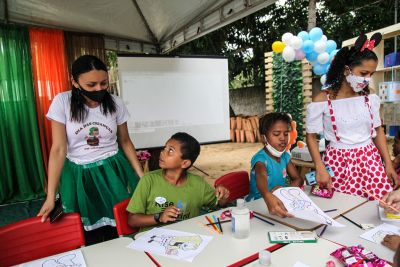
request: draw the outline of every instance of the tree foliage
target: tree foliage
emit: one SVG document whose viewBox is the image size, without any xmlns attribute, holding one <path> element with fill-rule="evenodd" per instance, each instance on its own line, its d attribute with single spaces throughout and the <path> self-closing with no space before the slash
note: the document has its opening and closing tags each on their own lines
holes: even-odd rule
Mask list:
<svg viewBox="0 0 400 267">
<path fill-rule="evenodd" d="M 302 30 L 306 30 L 308 21 L 308 0 L 287 0 L 283 5 L 279 1 L 255 13 L 189 43 L 172 52 L 173 54 L 194 55 L 220 55 L 228 57 L 229 65 L 230 87 L 233 88 L 236 84 L 242 87 L 249 86 L 264 86 L 264 53 L 270 51 L 273 42 L 280 39 L 283 33 L 288 32 L 297 33 Z M 328 38 L 335 40 L 340 45 L 342 41 L 356 36 L 360 34 L 388 26 L 394 23 L 394 0 L 326 0 L 317 2 L 317 26 L 323 29 Z M 235 79 L 240 78 L 241 82 L 235 84 Z"/>
</svg>

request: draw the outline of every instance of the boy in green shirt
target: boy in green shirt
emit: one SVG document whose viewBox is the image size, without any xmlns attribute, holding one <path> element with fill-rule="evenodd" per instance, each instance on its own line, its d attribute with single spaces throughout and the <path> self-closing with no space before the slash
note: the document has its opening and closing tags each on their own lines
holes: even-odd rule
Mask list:
<svg viewBox="0 0 400 267">
<path fill-rule="evenodd" d="M 200 152 L 200 145 L 195 138 L 186 133 L 175 133 L 167 142 L 160 154 L 159 165 L 161 169 L 147 173 L 141 178 L 127 207 L 127 211 L 129 212 L 128 223 L 131 227 L 140 227 L 141 231 L 148 230 L 158 225 L 179 221 L 198 216 L 200 212 L 200 208 L 204 206 L 211 206 L 217 203 L 222 206 L 226 204 L 229 196 L 229 192 L 224 186 L 218 186 L 215 190 L 201 177 L 188 172 L 187 169 L 190 168 L 197 158 Z"/>
</svg>

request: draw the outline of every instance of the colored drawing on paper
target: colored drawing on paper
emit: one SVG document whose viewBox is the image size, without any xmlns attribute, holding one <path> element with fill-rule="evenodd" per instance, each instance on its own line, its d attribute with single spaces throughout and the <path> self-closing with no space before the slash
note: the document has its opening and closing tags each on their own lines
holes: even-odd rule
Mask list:
<svg viewBox="0 0 400 267">
<path fill-rule="evenodd" d="M 86 267 L 85 261 L 83 256 L 81 250 L 74 250 L 68 252 L 48 257 L 30 262 L 23 264 L 19 265 L 22 267 Z"/>
<path fill-rule="evenodd" d="M 396 226 L 384 223 L 378 226 L 367 232 L 363 233 L 360 237 L 369 241 L 373 242 L 377 244 L 380 244 L 385 236 L 388 235 L 400 235 L 400 228 Z"/>
</svg>

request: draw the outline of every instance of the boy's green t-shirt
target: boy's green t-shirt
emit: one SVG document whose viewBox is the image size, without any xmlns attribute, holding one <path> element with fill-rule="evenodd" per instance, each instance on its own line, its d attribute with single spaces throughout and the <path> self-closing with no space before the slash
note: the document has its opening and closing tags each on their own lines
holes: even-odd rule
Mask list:
<svg viewBox="0 0 400 267">
<path fill-rule="evenodd" d="M 178 216 L 177 221 L 188 219 L 199 215 L 201 207 L 215 205 L 216 198 L 214 189 L 201 177 L 188 172 L 186 181 L 183 185 L 177 186 L 171 184 L 166 181 L 162 174 L 162 168 L 145 174 L 140 180 L 128 205 L 126 210 L 131 213 L 142 214 L 154 214 L 162 212 L 169 206 L 174 205 L 181 208 L 181 214 Z M 154 227 L 148 227 L 146 228 L 142 228 L 141 231 L 148 230 Z"/>
</svg>

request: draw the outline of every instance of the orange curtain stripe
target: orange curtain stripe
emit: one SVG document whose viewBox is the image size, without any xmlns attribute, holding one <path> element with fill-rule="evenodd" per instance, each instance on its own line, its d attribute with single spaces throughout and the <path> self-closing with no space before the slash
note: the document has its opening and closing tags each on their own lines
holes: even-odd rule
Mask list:
<svg viewBox="0 0 400 267">
<path fill-rule="evenodd" d="M 39 130 L 40 135 L 41 147 L 45 169 L 47 174 L 47 170 L 49 154 L 52 143 L 51 128 L 51 123 L 46 117 L 50 105 L 55 95 L 64 91 L 69 90 L 69 77 L 66 57 L 64 37 L 64 32 L 60 30 L 37 28 L 29 28 L 30 41 L 32 61 L 32 68 L 36 101 L 36 105 Z"/>
</svg>

